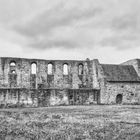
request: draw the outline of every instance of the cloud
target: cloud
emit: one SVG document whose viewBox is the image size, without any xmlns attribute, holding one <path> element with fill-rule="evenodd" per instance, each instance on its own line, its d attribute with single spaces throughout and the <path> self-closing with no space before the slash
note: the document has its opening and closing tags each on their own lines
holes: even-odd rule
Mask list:
<svg viewBox="0 0 140 140">
<path fill-rule="evenodd" d="M 24 57 L 31 58 L 54 59 L 80 59 L 82 60 L 88 57 L 92 59 L 97 58 L 103 63 L 120 63 L 129 59 L 139 57 L 140 47 L 140 1 L 138 0 L 93 0 L 52 0 L 54 1 L 46 0 L 25 0 L 21 1 L 17 0 L 0 0 L 0 56 Z"/>
<path fill-rule="evenodd" d="M 57 28 L 63 26 L 69 26 L 74 22 L 78 22 L 82 20 L 86 20 L 93 17 L 97 14 L 98 14 L 103 11 L 102 10 L 101 8 L 90 7 L 86 7 L 86 9 L 81 9 L 83 8 L 77 9 L 76 7 L 68 8 L 70 9 L 65 8 L 65 4 L 66 2 L 56 5 L 54 8 L 46 11 L 44 11 L 31 20 L 27 21 L 27 23 L 19 25 L 16 25 L 15 28 L 19 33 L 26 35 L 31 37 L 46 33 L 50 32 L 51 31 L 55 29 L 53 28 Z"/>
<path fill-rule="evenodd" d="M 119 17 L 115 17 L 112 22 L 112 28 L 119 31 L 122 30 L 126 30 L 126 29 L 130 30 L 134 30 L 138 28 L 139 21 L 138 20 L 139 16 L 138 18 L 139 15 L 136 13 L 130 13 Z"/>
<path fill-rule="evenodd" d="M 77 44 L 82 44 L 77 42 L 73 36 L 81 35 L 76 31 L 82 32 L 76 26 L 80 25 L 81 22 L 84 22 L 95 17 L 96 15 L 101 14 L 103 8 L 93 7 L 88 3 L 89 4 L 85 6 L 85 2 L 79 9 L 79 3 L 75 5 L 75 2 L 74 5 L 69 6 L 66 1 L 61 1 L 61 3 L 59 3 L 52 8 L 48 10 L 44 11 L 31 20 L 30 20 L 23 24 L 14 25 L 14 29 L 19 33 L 25 36 L 29 36 L 29 46 L 39 49 L 44 49 L 46 45 L 46 48 L 57 47 L 62 47 L 66 46 L 68 48 L 78 47 Z"/>
<path fill-rule="evenodd" d="M 137 10 L 138 9 L 136 9 L 132 11 L 119 16 L 113 18 L 109 25 L 112 32 L 111 36 L 109 36 L 105 38 L 101 41 L 101 45 L 104 46 L 111 46 L 117 48 L 118 50 L 134 48 L 135 47 L 139 47 L 140 45 L 140 39 L 139 41 L 140 36 L 139 31 L 140 33 L 140 15 Z"/>
<path fill-rule="evenodd" d="M 97 47 L 95 46 L 104 47 L 113 47 L 119 50 L 134 47 L 138 47 L 140 43 L 139 39 L 140 35 L 139 36 L 140 22 L 140 9 L 139 11 L 140 2 L 137 0 L 108 0 L 104 1 L 100 0 L 67 0 L 69 1 L 61 0 L 57 0 L 59 1 L 53 0 L 55 1 L 40 2 L 42 6 L 37 7 L 38 2 L 36 1 L 35 8 L 32 7 L 28 16 L 28 12 L 25 12 L 26 16 L 22 13 L 23 17 L 18 21 L 18 19 L 9 26 L 11 30 L 20 36 L 26 39 L 26 45 L 22 45 L 26 49 L 29 47 L 37 50 L 41 50 L 53 48 L 63 48 L 67 49 L 80 48 L 86 48 L 88 49 Z M 29 8 L 23 8 L 26 9 L 31 9 Z"/>
</svg>

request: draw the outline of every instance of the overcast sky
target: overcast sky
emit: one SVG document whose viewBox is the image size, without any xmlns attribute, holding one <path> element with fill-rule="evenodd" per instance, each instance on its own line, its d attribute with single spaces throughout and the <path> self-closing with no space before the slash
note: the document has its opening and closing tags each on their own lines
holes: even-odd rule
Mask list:
<svg viewBox="0 0 140 140">
<path fill-rule="evenodd" d="M 55 59 L 84 59 L 88 58 L 93 59 L 98 58 L 101 63 L 120 63 L 130 59 L 140 58 L 140 0 L 0 0 L 0 56 L 4 56 L 11 57 L 9 56 L 22 57 L 32 58 Z"/>
</svg>

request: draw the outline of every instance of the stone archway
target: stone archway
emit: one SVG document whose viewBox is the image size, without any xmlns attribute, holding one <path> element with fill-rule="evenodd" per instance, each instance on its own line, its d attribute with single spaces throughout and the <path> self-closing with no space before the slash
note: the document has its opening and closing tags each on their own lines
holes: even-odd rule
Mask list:
<svg viewBox="0 0 140 140">
<path fill-rule="evenodd" d="M 121 104 L 122 102 L 123 97 L 122 94 L 118 94 L 116 97 L 116 104 Z"/>
</svg>

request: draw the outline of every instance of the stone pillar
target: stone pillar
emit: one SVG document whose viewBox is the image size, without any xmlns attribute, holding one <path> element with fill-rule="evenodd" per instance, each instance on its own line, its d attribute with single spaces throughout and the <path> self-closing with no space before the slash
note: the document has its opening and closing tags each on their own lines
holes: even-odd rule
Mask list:
<svg viewBox="0 0 140 140">
<path fill-rule="evenodd" d="M 106 87 L 106 79 L 104 75 L 104 72 L 102 66 L 97 59 L 94 59 L 93 62 L 93 88 L 95 89 L 99 89 L 100 91 L 100 103 L 103 104 L 107 104 L 107 100 Z"/>
<path fill-rule="evenodd" d="M 99 89 L 100 88 L 99 85 L 98 73 L 99 61 L 96 59 L 95 58 L 92 62 L 93 64 L 92 68 L 93 70 L 93 88 L 95 88 Z"/>
</svg>

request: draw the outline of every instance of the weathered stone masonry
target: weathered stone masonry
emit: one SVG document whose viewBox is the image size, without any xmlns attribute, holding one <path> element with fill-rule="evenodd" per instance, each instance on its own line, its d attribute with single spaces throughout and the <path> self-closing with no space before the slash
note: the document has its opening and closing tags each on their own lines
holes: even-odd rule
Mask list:
<svg viewBox="0 0 140 140">
<path fill-rule="evenodd" d="M 33 59 L 11 58 L 0 58 L 0 90 L 1 98 L 0 100 L 2 105 L 4 106 L 16 104 L 16 105 L 33 106 L 47 106 L 52 105 L 85 104 L 97 104 L 99 101 L 98 97 L 99 95 L 99 89 L 93 88 L 93 81 L 94 77 L 93 72 L 93 61 L 88 60 L 84 61 L 75 61 L 69 60 L 71 61 L 65 60 L 66 61 L 60 60 L 43 60 Z"/>
<path fill-rule="evenodd" d="M 138 72 L 133 65 L 128 64 L 116 65 L 106 65 L 100 64 L 97 59 L 91 60 L 87 59 L 83 61 L 73 60 L 46 60 L 32 59 L 1 57 L 0 60 L 0 107 L 14 107 L 18 106 L 29 107 L 48 106 L 53 105 L 77 105 L 100 104 L 106 104 L 125 103 L 129 104 L 136 103 L 140 103 L 140 79 L 137 73 Z"/>
</svg>

